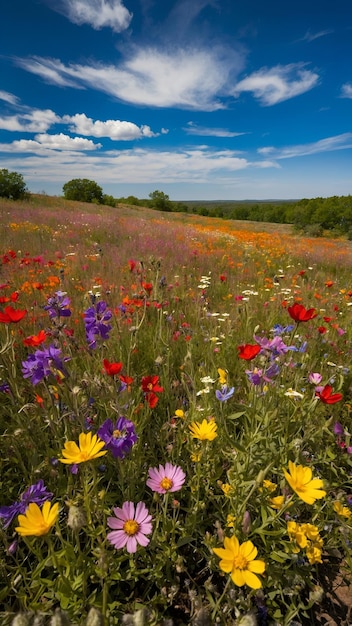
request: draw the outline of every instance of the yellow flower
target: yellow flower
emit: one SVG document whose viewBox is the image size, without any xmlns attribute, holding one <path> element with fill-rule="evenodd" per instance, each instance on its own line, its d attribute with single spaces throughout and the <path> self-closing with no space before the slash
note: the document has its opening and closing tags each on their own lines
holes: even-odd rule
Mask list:
<svg viewBox="0 0 352 626">
<path fill-rule="evenodd" d="M 226 526 L 228 527 L 232 527 L 233 529 L 236 519 L 237 518 L 233 515 L 228 513 L 226 521 Z"/>
<path fill-rule="evenodd" d="M 271 493 L 276 490 L 277 486 L 278 485 L 274 483 L 269 480 L 265 479 L 263 481 L 263 487 Z M 261 491 L 263 490 L 261 489 L 260 489 Z"/>
<path fill-rule="evenodd" d="M 334 511 L 339 515 L 348 518 L 352 515 L 351 511 L 348 507 L 341 505 L 343 504 L 339 501 L 335 501 L 333 505 Z"/>
<path fill-rule="evenodd" d="M 77 464 L 98 458 L 106 454 L 108 450 L 101 450 L 105 445 L 104 441 L 100 440 L 96 434 L 92 435 L 92 432 L 82 433 L 79 436 L 79 446 L 73 441 L 66 442 L 61 454 L 66 458 L 60 458 L 59 461 L 66 464 Z"/>
<path fill-rule="evenodd" d="M 221 385 L 225 385 L 227 382 L 227 375 L 226 371 L 220 368 L 218 368 L 219 380 L 219 384 Z"/>
<path fill-rule="evenodd" d="M 285 502 L 285 497 L 282 495 L 280 495 L 269 499 L 270 505 L 273 508 L 277 510 L 280 510 L 283 506 Z"/>
<path fill-rule="evenodd" d="M 217 431 L 217 426 L 213 417 L 209 422 L 205 419 L 201 422 L 193 422 L 189 427 L 193 438 L 198 439 L 202 441 L 206 440 L 210 441 L 214 440 L 217 436 L 216 429 Z"/>
<path fill-rule="evenodd" d="M 308 541 L 306 536 L 302 528 L 302 526 L 293 521 L 289 521 L 287 524 L 287 529 L 290 540 L 295 542 L 299 548 L 303 549 L 308 545 Z M 299 552 L 299 549 L 294 549 L 293 552 Z"/>
<path fill-rule="evenodd" d="M 181 409 L 177 409 L 175 412 L 175 416 L 179 418 L 184 418 L 185 416 L 184 411 Z"/>
<path fill-rule="evenodd" d="M 52 507 L 50 501 L 45 501 L 41 510 L 36 503 L 30 503 L 25 513 L 18 516 L 18 520 L 19 526 L 14 529 L 22 536 L 41 536 L 47 534 L 53 525 L 55 524 L 58 517 L 58 510 L 59 504 L 55 503 Z"/>
<path fill-rule="evenodd" d="M 219 485 L 225 495 L 228 496 L 234 491 L 233 487 L 228 483 L 221 483 L 221 481 L 219 481 L 220 485 Z"/>
<path fill-rule="evenodd" d="M 289 460 L 288 467 L 289 465 L 289 474 L 287 471 L 283 470 L 285 478 L 291 487 L 304 502 L 308 504 L 314 504 L 315 500 L 322 498 L 326 495 L 326 491 L 322 490 L 323 484 L 323 480 L 319 478 L 312 478 L 312 471 L 310 467 L 305 467 L 301 465 L 297 465 Z"/>
<path fill-rule="evenodd" d="M 265 570 L 265 562 L 261 560 L 255 560 L 257 553 L 257 549 L 251 541 L 247 541 L 240 545 L 237 537 L 233 536 L 230 538 L 225 537 L 224 542 L 224 548 L 213 548 L 214 553 L 221 558 L 219 565 L 220 569 L 226 573 L 231 573 L 231 578 L 235 585 L 240 586 L 247 585 L 254 589 L 258 589 L 262 587 L 261 581 L 256 574 L 262 574 Z"/>
<path fill-rule="evenodd" d="M 200 451 L 196 451 L 192 453 L 191 452 L 191 457 L 190 457 L 192 462 L 198 462 L 202 459 L 201 458 L 202 455 Z"/>
<path fill-rule="evenodd" d="M 321 556 L 322 552 L 320 548 L 317 544 L 313 543 L 306 549 L 306 555 L 310 564 L 321 563 L 322 563 L 322 560 Z"/>
</svg>

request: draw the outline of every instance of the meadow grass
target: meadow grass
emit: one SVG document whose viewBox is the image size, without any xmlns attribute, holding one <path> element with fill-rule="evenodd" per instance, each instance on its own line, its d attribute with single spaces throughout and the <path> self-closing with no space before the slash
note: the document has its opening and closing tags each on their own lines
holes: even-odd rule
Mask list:
<svg viewBox="0 0 352 626">
<path fill-rule="evenodd" d="M 33 195 L 28 203 L 1 200 L 0 351 L 1 490 L 0 511 L 1 554 L 0 599 L 3 623 L 11 623 L 13 613 L 32 611 L 50 615 L 59 606 L 75 624 L 82 624 L 93 606 L 106 626 L 124 623 L 124 615 L 145 610 L 145 624 L 175 623 L 241 624 L 293 624 L 295 620 L 312 620 L 323 600 L 322 575 L 338 564 L 344 576 L 351 576 L 352 463 L 351 418 L 351 245 L 348 241 L 300 238 L 287 226 L 243 223 L 179 214 L 165 214 L 138 207 L 110 208 Z"/>
</svg>

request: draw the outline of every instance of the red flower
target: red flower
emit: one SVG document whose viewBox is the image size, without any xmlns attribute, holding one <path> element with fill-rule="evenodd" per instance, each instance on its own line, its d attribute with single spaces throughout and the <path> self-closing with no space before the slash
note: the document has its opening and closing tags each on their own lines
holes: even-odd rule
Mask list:
<svg viewBox="0 0 352 626">
<path fill-rule="evenodd" d="M 104 367 L 105 371 L 109 376 L 113 376 L 118 375 L 122 368 L 122 363 L 120 362 L 110 362 L 106 359 L 104 359 L 103 362 Z"/>
<path fill-rule="evenodd" d="M 152 283 L 150 283 L 142 282 L 142 286 L 147 293 L 149 297 L 150 296 L 153 289 L 153 287 Z"/>
<path fill-rule="evenodd" d="M 227 278 L 225 274 L 221 274 L 220 277 L 220 281 L 222 282 L 226 282 Z"/>
<path fill-rule="evenodd" d="M 145 394 L 146 401 L 147 401 L 150 407 L 150 408 L 154 409 L 157 404 L 159 400 L 158 396 L 155 393 L 151 392 L 150 392 Z"/>
<path fill-rule="evenodd" d="M 0 312 L 0 322 L 5 323 L 16 323 L 23 319 L 27 313 L 27 310 L 21 310 L 17 309 L 17 310 L 10 306 L 6 306 L 3 312 Z"/>
<path fill-rule="evenodd" d="M 164 388 L 159 386 L 158 382 L 159 380 L 159 376 L 155 375 L 153 376 L 147 376 L 142 378 L 142 382 L 141 384 L 143 392 L 147 393 L 150 392 L 163 392 Z"/>
<path fill-rule="evenodd" d="M 289 314 L 294 321 L 299 322 L 304 322 L 309 321 L 317 316 L 317 312 L 315 308 L 306 309 L 302 304 L 295 303 L 295 304 L 287 308 Z"/>
<path fill-rule="evenodd" d="M 319 326 L 318 328 L 318 332 L 321 334 L 325 334 L 327 332 L 327 328 L 323 326 Z"/>
<path fill-rule="evenodd" d="M 343 399 L 343 395 L 341 393 L 337 393 L 333 394 L 332 391 L 332 387 L 329 385 L 325 385 L 323 389 L 320 392 L 316 391 L 316 396 L 320 398 L 323 403 L 328 404 L 334 404 L 342 400 Z"/>
<path fill-rule="evenodd" d="M 23 340 L 23 345 L 28 346 L 37 347 L 38 346 L 46 340 L 47 336 L 44 330 L 42 330 L 36 335 L 32 335 Z"/>
<path fill-rule="evenodd" d="M 129 267 L 131 272 L 133 272 L 133 271 L 136 266 L 136 261 L 135 261 L 131 259 L 128 261 Z"/>
<path fill-rule="evenodd" d="M 257 344 L 253 345 L 249 344 L 245 344 L 245 345 L 238 346 L 239 354 L 239 358 L 246 360 L 251 360 L 255 358 L 262 348 Z"/>
</svg>

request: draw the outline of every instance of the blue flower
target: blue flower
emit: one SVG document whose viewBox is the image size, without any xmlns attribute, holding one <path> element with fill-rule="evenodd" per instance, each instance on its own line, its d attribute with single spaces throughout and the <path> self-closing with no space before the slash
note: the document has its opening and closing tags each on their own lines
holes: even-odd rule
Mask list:
<svg viewBox="0 0 352 626">
<path fill-rule="evenodd" d="M 96 338 L 100 336 L 104 340 L 108 339 L 112 326 L 108 323 L 112 317 L 112 313 L 110 309 L 108 309 L 106 302 L 100 301 L 93 306 L 87 309 L 84 313 L 84 321 L 86 333 L 86 338 L 89 346 L 92 350 L 96 348 Z"/>
<path fill-rule="evenodd" d="M 3 521 L 3 525 L 6 530 L 15 517 L 20 514 L 25 514 L 29 504 L 34 503 L 40 505 L 54 497 L 52 493 L 48 491 L 41 478 L 38 482 L 30 486 L 21 496 L 20 501 L 7 506 L 0 506 L 0 517 Z"/>
<path fill-rule="evenodd" d="M 222 402 L 225 402 L 230 399 L 233 395 L 235 390 L 234 387 L 228 388 L 228 386 L 227 385 L 223 385 L 220 390 L 216 390 L 215 394 L 217 399 Z"/>
</svg>

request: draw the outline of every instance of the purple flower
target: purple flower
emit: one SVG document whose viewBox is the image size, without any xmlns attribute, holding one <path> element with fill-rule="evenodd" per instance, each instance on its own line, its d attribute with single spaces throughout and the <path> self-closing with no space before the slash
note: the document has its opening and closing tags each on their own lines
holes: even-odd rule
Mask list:
<svg viewBox="0 0 352 626">
<path fill-rule="evenodd" d="M 3 524 L 4 528 L 7 528 L 18 514 L 25 514 L 26 511 L 29 504 L 34 502 L 39 505 L 43 504 L 46 500 L 50 500 L 53 496 L 53 494 L 47 490 L 42 479 L 41 478 L 38 482 L 31 486 L 22 494 L 19 502 L 16 502 L 8 506 L 0 506 L 0 516 L 3 520 Z"/>
<path fill-rule="evenodd" d="M 107 534 L 108 541 L 117 549 L 125 547 L 128 553 L 136 553 L 138 544 L 145 547 L 150 541 L 146 535 L 152 533 L 152 518 L 143 502 L 138 502 L 135 507 L 133 502 L 128 501 L 123 503 L 122 508 L 117 507 L 113 509 L 114 513 L 116 517 L 108 517 L 107 522 L 108 526 L 113 530 Z"/>
<path fill-rule="evenodd" d="M 133 422 L 123 417 L 119 417 L 115 424 L 111 419 L 107 419 L 100 427 L 97 432 L 98 437 L 105 442 L 105 446 L 112 454 L 116 458 L 124 458 L 129 452 L 138 439 Z"/>
<path fill-rule="evenodd" d="M 87 309 L 84 313 L 84 321 L 86 333 L 86 338 L 90 348 L 95 350 L 96 346 L 96 338 L 99 337 L 104 340 L 109 339 L 109 333 L 113 327 L 108 322 L 112 317 L 112 313 L 110 309 L 109 310 L 105 301 L 99 301 L 93 306 Z"/>
<path fill-rule="evenodd" d="M 273 382 L 271 379 L 279 373 L 279 367 L 277 363 L 273 362 L 266 371 L 262 369 L 256 368 L 252 370 L 246 370 L 246 373 L 250 382 L 255 385 L 260 385 L 264 383 L 264 382 L 269 383 Z"/>
<path fill-rule="evenodd" d="M 276 336 L 278 335 L 282 335 L 283 333 L 287 333 L 292 332 L 293 328 L 294 330 L 294 325 L 283 326 L 279 324 L 275 324 L 272 330 L 272 331 Z"/>
<path fill-rule="evenodd" d="M 8 395 L 11 391 L 9 384 L 6 381 L 0 384 L 0 392 L 7 393 Z"/>
<path fill-rule="evenodd" d="M 66 292 L 58 291 L 53 296 L 48 298 L 47 303 L 43 308 L 49 312 L 49 318 L 63 317 L 67 317 L 71 316 L 71 311 L 67 308 L 70 304 L 70 300 L 67 296 Z"/>
<path fill-rule="evenodd" d="M 254 336 L 255 341 L 261 346 L 261 348 L 270 352 L 275 356 L 278 356 L 286 353 L 287 351 L 296 349 L 293 346 L 287 346 L 281 338 L 280 336 L 276 336 L 272 339 L 270 339 L 263 337 Z"/>
<path fill-rule="evenodd" d="M 159 465 L 159 468 L 149 468 L 148 473 L 149 477 L 146 482 L 147 486 L 151 488 L 155 492 L 162 494 L 178 491 L 181 489 L 185 481 L 186 476 L 181 467 L 173 465 L 167 462 L 165 466 Z"/>
<path fill-rule="evenodd" d="M 233 395 L 235 390 L 234 387 L 228 388 L 228 386 L 223 384 L 221 390 L 216 389 L 215 393 L 216 397 L 219 401 L 224 402 L 230 399 Z"/>
<path fill-rule="evenodd" d="M 337 435 L 344 435 L 345 433 L 344 429 L 341 423 L 339 422 L 335 422 L 333 429 L 334 434 Z"/>
<path fill-rule="evenodd" d="M 52 345 L 42 350 L 36 350 L 35 353 L 28 356 L 27 360 L 22 362 L 22 370 L 24 378 L 29 378 L 34 386 L 35 385 L 40 382 L 46 377 L 53 373 L 52 368 L 59 371 L 64 375 L 66 375 L 66 371 L 64 367 L 60 348 L 56 348 Z M 64 360 L 65 361 L 69 360 L 67 356 Z"/>
</svg>

